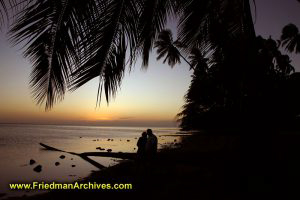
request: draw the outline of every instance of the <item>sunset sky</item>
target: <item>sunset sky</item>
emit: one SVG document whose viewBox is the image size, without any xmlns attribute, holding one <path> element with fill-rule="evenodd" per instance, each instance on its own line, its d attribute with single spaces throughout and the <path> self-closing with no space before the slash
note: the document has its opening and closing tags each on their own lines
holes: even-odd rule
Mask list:
<svg viewBox="0 0 300 200">
<path fill-rule="evenodd" d="M 117 95 L 116 99 L 110 102 L 109 107 L 104 100 L 99 108 L 95 109 L 98 81 L 98 79 L 95 79 L 73 93 L 67 93 L 64 100 L 60 103 L 55 105 L 51 111 L 45 112 L 43 107 L 36 106 L 30 94 L 29 84 L 29 76 L 31 69 L 30 63 L 22 57 L 22 51 L 18 50 L 18 47 L 11 47 L 5 34 L 3 29 L 0 38 L 0 123 L 24 123 L 53 124 L 82 124 L 105 125 L 168 126 L 175 126 L 174 119 L 184 102 L 183 97 L 188 88 L 191 78 L 191 72 L 186 64 L 176 65 L 172 70 L 168 65 L 164 65 L 161 61 L 156 61 L 156 54 L 153 53 L 150 61 L 148 70 L 141 70 L 139 61 L 131 72 L 127 71 L 122 86 Z M 261 35 L 267 37 L 271 35 L 275 39 L 279 38 L 283 26 L 291 22 L 295 24 L 300 28 L 300 4 L 295 0 L 258 0 L 257 3 L 256 29 L 257 35 Z M 291 58 L 297 71 L 300 71 L 300 55 L 292 55 Z"/>
</svg>

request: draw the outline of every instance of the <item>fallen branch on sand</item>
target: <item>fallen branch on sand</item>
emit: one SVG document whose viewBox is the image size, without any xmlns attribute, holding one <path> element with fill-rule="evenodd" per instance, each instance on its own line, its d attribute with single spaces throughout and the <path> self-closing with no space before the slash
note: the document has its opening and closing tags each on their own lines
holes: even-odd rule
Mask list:
<svg viewBox="0 0 300 200">
<path fill-rule="evenodd" d="M 62 152 L 67 153 L 81 157 L 84 160 L 88 162 L 94 166 L 100 169 L 106 168 L 106 167 L 95 161 L 89 158 L 88 156 L 92 156 L 109 157 L 125 159 L 135 159 L 135 153 L 127 153 L 117 152 L 119 153 L 111 152 L 88 152 L 80 153 L 70 152 L 58 149 L 47 145 L 42 143 L 40 143 L 41 146 L 48 150 Z"/>
</svg>

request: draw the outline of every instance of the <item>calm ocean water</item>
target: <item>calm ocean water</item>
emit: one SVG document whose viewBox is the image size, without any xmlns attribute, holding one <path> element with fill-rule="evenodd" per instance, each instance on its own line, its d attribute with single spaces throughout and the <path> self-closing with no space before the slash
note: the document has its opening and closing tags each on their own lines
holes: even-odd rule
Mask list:
<svg viewBox="0 0 300 200">
<path fill-rule="evenodd" d="M 136 152 L 136 142 L 141 133 L 146 130 L 146 127 L 109 127 L 87 126 L 69 126 L 47 125 L 30 125 L 2 124 L 0 127 L 0 157 L 1 161 L 0 170 L 0 193 L 5 193 L 4 198 L 11 196 L 28 195 L 36 193 L 38 191 L 23 192 L 25 191 L 10 191 L 8 183 L 29 183 L 33 181 L 41 181 L 48 182 L 52 181 L 71 182 L 88 176 L 92 170 L 98 170 L 95 167 L 80 158 L 80 157 L 64 153 L 44 150 L 39 144 L 41 142 L 60 149 L 79 153 L 83 152 L 100 151 L 95 148 L 99 147 L 107 149 L 110 148 L 114 152 Z M 180 131 L 176 128 L 152 128 L 154 132 L 158 137 L 159 144 L 158 148 L 162 148 L 164 145 L 168 145 L 173 142 L 176 137 L 178 142 L 178 136 L 171 137 L 166 135 L 174 134 Z M 91 157 L 91 158 L 105 166 L 109 166 L 118 163 L 118 159 L 111 158 Z M 32 170 L 36 165 L 42 165 L 42 171 L 38 173 Z M 37 163 L 33 165 L 28 164 L 30 159 L 34 159 Z M 59 155 L 65 155 L 66 159 L 60 159 Z M 54 162 L 59 162 L 61 165 L 55 166 Z M 113 139 L 113 141 L 108 141 L 108 139 Z"/>
</svg>

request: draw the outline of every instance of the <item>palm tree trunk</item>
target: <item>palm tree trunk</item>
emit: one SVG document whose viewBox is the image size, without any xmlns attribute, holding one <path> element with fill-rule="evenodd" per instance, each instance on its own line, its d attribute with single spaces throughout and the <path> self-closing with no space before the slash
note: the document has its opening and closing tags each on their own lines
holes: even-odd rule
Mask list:
<svg viewBox="0 0 300 200">
<path fill-rule="evenodd" d="M 256 37 L 256 36 L 253 20 L 252 18 L 252 14 L 249 0 L 244 0 L 244 20 L 247 27 L 246 26 L 247 30 L 246 30 L 249 34 L 249 38 L 251 39 L 255 39 Z"/>
<path fill-rule="evenodd" d="M 182 58 L 190 67 L 190 69 L 196 70 L 194 68 L 188 60 L 180 53 L 179 54 L 181 58 L 182 56 Z"/>
<path fill-rule="evenodd" d="M 254 70 L 254 69 L 256 65 L 255 48 L 254 44 L 255 44 L 256 35 L 253 21 L 252 16 L 251 8 L 250 4 L 250 0 L 244 0 L 243 3 L 244 12 L 243 19 L 244 33 L 245 37 L 244 44 L 244 49 L 242 57 L 244 58 L 243 66 L 241 70 L 240 93 L 239 112 L 242 113 L 244 109 L 245 105 L 244 104 L 244 97 L 247 90 L 246 86 L 245 86 L 247 82 L 254 82 L 250 79 L 255 79 L 255 76 L 253 76 L 253 72 L 258 71 Z"/>
</svg>

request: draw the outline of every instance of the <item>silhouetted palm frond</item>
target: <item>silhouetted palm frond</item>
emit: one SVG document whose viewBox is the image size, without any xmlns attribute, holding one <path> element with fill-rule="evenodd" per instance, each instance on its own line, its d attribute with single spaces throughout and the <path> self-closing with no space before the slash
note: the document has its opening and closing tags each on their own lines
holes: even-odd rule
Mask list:
<svg viewBox="0 0 300 200">
<path fill-rule="evenodd" d="M 206 74 L 208 70 L 208 63 L 207 65 L 208 59 L 204 57 L 204 56 L 199 48 L 193 48 L 189 57 L 189 59 L 191 63 L 191 64 L 194 68 L 195 69 L 199 70 L 204 74 Z"/>
<path fill-rule="evenodd" d="M 143 62 L 143 66 L 146 67 L 148 66 L 149 58 L 149 54 L 157 37 L 159 33 L 164 27 L 167 21 L 167 17 L 174 12 L 175 0 L 163 0 L 165 1 L 158 0 L 140 0 L 140 16 L 138 20 L 139 24 L 138 31 L 139 29 L 139 36 L 138 51 L 142 56 Z"/>
<path fill-rule="evenodd" d="M 161 59 L 161 58 L 165 57 L 164 61 L 163 62 L 164 64 L 167 60 L 169 66 L 170 65 L 173 68 L 175 64 L 180 63 L 180 59 L 181 55 L 178 48 L 179 48 L 182 46 L 180 42 L 178 41 L 174 41 L 173 38 L 171 30 L 167 29 L 168 30 L 164 30 L 159 33 L 158 38 L 155 42 L 155 43 L 154 47 L 157 48 L 157 53 L 158 55 L 157 60 Z"/>
<path fill-rule="evenodd" d="M 13 22 L 15 18 L 15 15 L 22 10 L 23 10 L 30 5 L 36 1 L 38 0 L 0 0 L 0 28 L 5 24 L 9 26 L 11 21 L 12 22 Z"/>
<path fill-rule="evenodd" d="M 192 48 L 198 45 L 200 45 L 201 41 L 205 40 L 208 32 L 207 27 L 208 23 L 207 18 L 208 20 L 209 13 L 210 1 L 206 0 L 202 1 L 186 0 L 188 1 L 179 1 L 178 5 L 177 6 L 176 11 L 180 14 L 178 28 L 179 26 L 178 36 L 180 41 L 181 41 L 187 46 Z"/>
<path fill-rule="evenodd" d="M 30 83 L 32 88 L 32 93 L 38 104 L 45 104 L 45 110 L 50 109 L 54 103 L 63 99 L 69 81 L 69 77 L 75 65 L 78 61 L 77 48 L 77 44 L 83 34 L 86 23 L 85 16 L 92 15 L 93 12 L 91 3 L 85 3 L 79 0 L 59 0 L 55 1 L 47 0 L 42 1 L 34 1 L 28 2 L 20 12 L 16 16 L 16 22 L 10 31 L 11 39 L 14 44 L 25 44 L 24 56 L 29 58 L 33 65 L 33 70 L 31 74 L 31 79 Z"/>
<path fill-rule="evenodd" d="M 250 39 L 255 39 L 254 27 L 253 25 L 249 1 L 233 0 L 218 0 L 214 1 L 206 0 L 200 1 L 189 0 L 185 1 L 179 1 L 177 11 L 180 15 L 179 19 L 179 30 L 178 37 L 181 42 L 189 48 L 187 53 L 189 53 L 192 48 L 201 48 L 201 50 L 207 52 L 218 47 L 226 48 L 231 43 L 230 40 L 237 42 L 242 37 L 245 42 Z"/>
<path fill-rule="evenodd" d="M 125 63 L 127 46 L 130 46 L 129 53 L 130 60 L 134 60 L 135 54 L 134 47 L 136 46 L 138 30 L 136 20 L 138 17 L 138 9 L 134 1 L 130 0 L 120 0 L 103 1 L 105 0 L 97 2 L 101 6 L 101 10 L 98 11 L 98 16 L 94 21 L 82 43 L 84 47 L 85 51 L 82 52 L 82 57 L 84 57 L 84 61 L 81 65 L 72 75 L 71 89 L 73 90 L 78 88 L 94 78 L 99 76 L 99 86 L 97 99 L 101 97 L 102 88 L 104 87 L 107 102 L 115 95 L 117 88 L 121 83 L 125 67 Z"/>
<path fill-rule="evenodd" d="M 10 2 L 4 0 L 0 0 L 0 28 L 1 28 L 6 20 L 8 20 L 8 6 L 10 5 L 6 5 Z"/>
<path fill-rule="evenodd" d="M 277 65 L 276 66 L 278 71 L 284 75 L 284 76 L 289 75 L 293 72 L 295 72 L 295 68 L 291 65 L 291 61 L 288 55 L 280 55 L 276 57 L 276 61 Z"/>
<path fill-rule="evenodd" d="M 158 38 L 160 32 L 164 27 L 169 17 L 174 13 L 179 19 L 179 39 L 185 46 L 184 50 L 189 54 L 194 47 L 200 48 L 204 52 L 213 51 L 217 45 L 223 51 L 235 53 L 234 48 L 229 45 L 234 41 L 238 43 L 236 38 L 245 38 L 251 28 L 251 11 L 246 9 L 250 1 L 232 0 L 205 0 L 201 1 L 197 0 L 97 0 L 11 0 L 15 2 L 14 7 L 18 12 L 15 16 L 16 22 L 10 31 L 12 41 L 16 44 L 25 44 L 25 56 L 31 59 L 34 68 L 31 75 L 31 86 L 33 90 L 33 94 L 38 104 L 46 103 L 46 109 L 52 108 L 53 104 L 63 98 L 67 88 L 74 90 L 96 77 L 100 80 L 97 98 L 101 98 L 102 88 L 105 93 L 107 102 L 116 94 L 117 89 L 121 82 L 126 65 L 127 58 L 130 67 L 139 55 L 143 58 L 143 67 L 148 66 L 149 55 L 156 39 Z M 165 62 L 168 62 L 172 66 L 183 58 L 178 50 L 179 42 L 175 40 L 167 51 L 164 47 L 159 49 L 160 56 L 166 56 Z M 1 6 L 4 1 L 0 0 Z"/>
<path fill-rule="evenodd" d="M 293 24 L 288 24 L 283 28 L 281 37 L 282 45 L 286 47 L 284 48 L 290 52 L 300 53 L 300 36 L 299 29 Z"/>
</svg>

